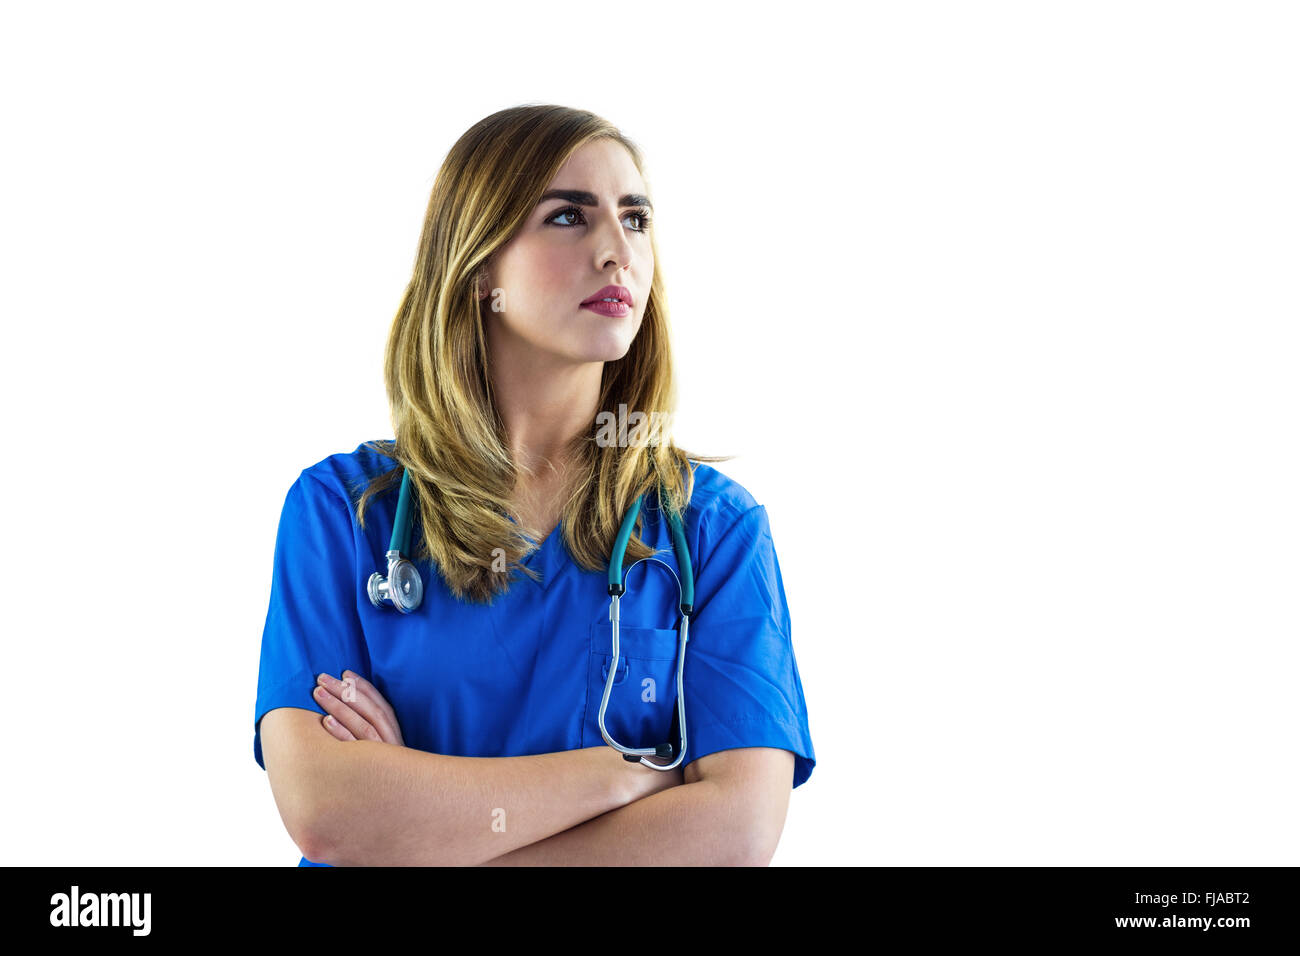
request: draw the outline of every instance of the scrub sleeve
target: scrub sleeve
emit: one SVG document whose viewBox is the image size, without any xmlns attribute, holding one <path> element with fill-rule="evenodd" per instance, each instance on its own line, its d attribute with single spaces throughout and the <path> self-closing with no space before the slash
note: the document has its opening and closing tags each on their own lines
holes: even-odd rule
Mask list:
<svg viewBox="0 0 1300 956">
<path fill-rule="evenodd" d="M 710 555 L 698 573 L 683 682 L 686 694 L 687 762 L 720 750 L 749 747 L 771 747 L 795 753 L 792 785 L 796 788 L 808 779 L 816 762 L 804 694 L 793 651 L 790 618 L 766 508 L 756 504 L 728 526 L 714 544 L 701 539 L 699 548 Z"/>
<path fill-rule="evenodd" d="M 355 579 L 357 545 L 349 505 L 338 493 L 304 471 L 288 491 L 281 514 L 274 554 L 270 600 L 262 641 L 255 715 L 254 758 L 264 770 L 259 723 L 266 711 L 287 705 L 325 714 L 312 695 L 318 673 L 326 672 L 339 679 L 344 668 L 370 679 L 370 663 L 356 604 L 360 586 Z"/>
</svg>

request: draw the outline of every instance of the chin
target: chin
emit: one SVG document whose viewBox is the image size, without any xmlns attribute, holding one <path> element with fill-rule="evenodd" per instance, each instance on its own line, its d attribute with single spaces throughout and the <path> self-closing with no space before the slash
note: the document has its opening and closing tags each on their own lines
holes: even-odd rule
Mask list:
<svg viewBox="0 0 1300 956">
<path fill-rule="evenodd" d="M 581 350 L 576 354 L 571 353 L 571 356 L 575 361 L 585 363 L 617 361 L 625 357 L 631 347 L 630 342 L 620 347 L 599 348 L 594 346 Z"/>
<path fill-rule="evenodd" d="M 590 331 L 580 339 L 568 342 L 564 352 L 576 361 L 585 362 L 594 362 L 615 361 L 624 357 L 630 348 L 635 335 L 626 329 L 608 328 L 595 332 Z"/>
</svg>

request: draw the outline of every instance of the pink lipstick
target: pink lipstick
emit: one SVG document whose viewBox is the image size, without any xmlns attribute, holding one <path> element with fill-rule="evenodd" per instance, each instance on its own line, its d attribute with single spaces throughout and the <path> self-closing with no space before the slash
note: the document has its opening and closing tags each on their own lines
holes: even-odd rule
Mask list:
<svg viewBox="0 0 1300 956">
<path fill-rule="evenodd" d="M 587 309 L 608 317 L 624 317 L 632 311 L 633 302 L 630 293 L 625 287 L 614 285 L 608 285 L 595 293 L 582 303 L 580 307 Z"/>
</svg>

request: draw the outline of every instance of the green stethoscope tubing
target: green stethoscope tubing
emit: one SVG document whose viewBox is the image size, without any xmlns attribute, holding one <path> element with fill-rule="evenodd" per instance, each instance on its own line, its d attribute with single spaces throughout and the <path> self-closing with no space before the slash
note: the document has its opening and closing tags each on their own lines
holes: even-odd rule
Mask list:
<svg viewBox="0 0 1300 956">
<path fill-rule="evenodd" d="M 613 547 L 608 570 L 608 590 L 611 600 L 609 616 L 612 630 L 612 654 L 598 715 L 598 726 L 606 743 L 623 754 L 625 760 L 663 771 L 673 770 L 681 763 L 687 748 L 683 672 L 690 616 L 693 606 L 693 570 L 680 515 L 664 508 L 670 528 L 680 576 L 669 566 L 656 558 L 641 559 L 657 562 L 672 573 L 678 584 L 680 617 L 676 673 L 676 718 L 681 744 L 675 749 L 670 741 L 652 748 L 628 748 L 616 741 L 605 727 L 605 716 L 619 661 L 619 603 L 626 590 L 624 584 L 626 572 L 623 566 L 628 543 L 642 504 L 644 495 L 639 495 L 625 514 Z M 409 613 L 421 605 L 423 590 L 422 580 L 414 566 L 404 555 L 409 553 L 412 508 L 409 473 L 404 469 L 389 550 L 387 578 L 378 572 L 371 574 L 367 587 L 372 604 L 381 608 L 386 600 L 403 613 Z M 673 758 L 671 763 L 660 764 L 647 760 L 650 756 Z M 659 497 L 662 506 L 664 492 L 660 486 Z"/>
</svg>

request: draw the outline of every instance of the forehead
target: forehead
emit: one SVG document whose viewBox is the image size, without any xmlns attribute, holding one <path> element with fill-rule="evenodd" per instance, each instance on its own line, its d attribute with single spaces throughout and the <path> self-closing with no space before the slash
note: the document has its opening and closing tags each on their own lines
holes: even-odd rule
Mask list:
<svg viewBox="0 0 1300 956">
<path fill-rule="evenodd" d="M 573 153 L 560 168 L 547 188 L 580 189 L 618 194 L 626 192 L 645 192 L 645 184 L 629 152 L 617 140 L 601 139 L 585 144 Z"/>
</svg>

